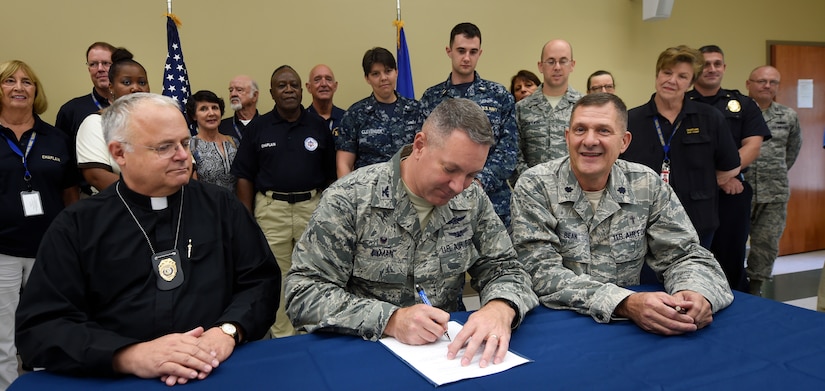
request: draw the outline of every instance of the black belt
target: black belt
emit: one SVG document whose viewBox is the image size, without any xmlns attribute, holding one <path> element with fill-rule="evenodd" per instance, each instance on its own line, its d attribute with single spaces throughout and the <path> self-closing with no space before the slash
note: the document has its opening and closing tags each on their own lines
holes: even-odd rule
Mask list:
<svg viewBox="0 0 825 391">
<path fill-rule="evenodd" d="M 313 195 L 314 195 L 312 191 L 306 192 L 284 193 L 280 193 L 272 191 L 262 191 L 261 193 L 268 197 L 270 197 L 275 200 L 284 201 L 290 204 L 294 204 L 300 202 L 306 201 L 311 199 Z"/>
</svg>

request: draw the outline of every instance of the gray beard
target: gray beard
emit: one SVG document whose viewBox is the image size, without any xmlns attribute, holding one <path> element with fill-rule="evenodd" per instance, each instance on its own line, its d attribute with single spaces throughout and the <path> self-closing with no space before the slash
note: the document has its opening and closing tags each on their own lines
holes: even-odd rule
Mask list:
<svg viewBox="0 0 825 391">
<path fill-rule="evenodd" d="M 243 107 L 241 103 L 234 103 L 230 102 L 230 108 L 234 111 L 238 111 L 242 109 Z"/>
</svg>

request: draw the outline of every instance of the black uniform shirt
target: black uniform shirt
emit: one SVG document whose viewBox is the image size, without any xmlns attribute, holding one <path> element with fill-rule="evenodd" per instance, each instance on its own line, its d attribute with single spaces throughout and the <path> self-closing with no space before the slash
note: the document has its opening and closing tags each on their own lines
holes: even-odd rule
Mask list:
<svg viewBox="0 0 825 391">
<path fill-rule="evenodd" d="M 726 120 L 737 148 L 741 148 L 741 140 L 748 137 L 755 136 L 762 136 L 764 142 L 772 137 L 770 131 L 765 122 L 760 109 L 754 100 L 747 96 L 743 95 L 737 90 L 730 90 L 720 89 L 715 95 L 706 97 L 701 95 L 698 91 L 692 90 L 686 93 L 687 97 L 692 100 L 708 104 L 715 107 L 722 113 Z"/>
<path fill-rule="evenodd" d="M 257 118 L 248 125 L 232 166 L 231 173 L 237 177 L 246 179 L 254 183 L 256 191 L 301 192 L 324 188 L 336 179 L 335 158 L 335 148 L 332 134 L 322 120 L 316 115 L 308 114 L 302 107 L 300 117 L 294 122 L 288 122 L 279 115 L 276 109 Z"/>
<path fill-rule="evenodd" d="M 79 127 L 85 118 L 90 114 L 99 112 L 100 110 L 109 106 L 109 100 L 101 96 L 93 89 L 91 94 L 86 94 L 72 99 L 64 104 L 59 110 L 55 122 L 55 127 L 64 131 L 74 140 L 77 134 Z"/>
<path fill-rule="evenodd" d="M 718 226 L 718 186 L 716 182 L 716 171 L 729 171 L 740 165 L 738 152 L 722 115 L 715 109 L 708 105 L 691 101 L 685 96 L 682 109 L 674 123 L 681 123 L 670 143 L 670 151 L 669 155 L 671 163 L 670 183 L 686 210 L 697 231 L 702 232 L 714 229 Z M 632 135 L 632 140 L 628 148 L 620 157 L 626 160 L 643 164 L 660 174 L 664 157 L 664 151 L 655 126 L 654 117 L 658 118 L 666 144 L 674 126 L 666 118 L 658 114 L 658 110 L 652 96 L 649 102 L 628 111 L 628 128 Z"/>
<path fill-rule="evenodd" d="M 246 126 L 236 115 L 231 116 L 233 117 L 226 118 L 221 121 L 218 129 L 219 133 L 229 136 L 235 137 L 241 140 L 245 134 L 244 130 L 249 123 L 248 122 Z M 259 115 L 257 109 L 253 118 L 253 119 L 257 118 Z"/>
<path fill-rule="evenodd" d="M 64 207 L 63 190 L 79 184 L 80 177 L 75 160 L 71 142 L 65 134 L 41 120 L 39 116 L 35 115 L 35 126 L 30 130 L 25 132 L 19 142 L 13 131 L 0 125 L 0 131 L 5 137 L 0 137 L 0 254 L 30 258 L 35 257 L 37 248 L 44 233 L 52 221 Z M 27 163 L 31 176 L 30 184 L 33 190 L 39 192 L 44 215 L 24 217 L 20 191 L 28 190 L 24 178 L 25 170 L 20 156 L 11 149 L 6 138 L 16 143 L 20 152 L 25 154 L 29 140 L 36 131 L 35 140 L 27 158 Z"/>
</svg>

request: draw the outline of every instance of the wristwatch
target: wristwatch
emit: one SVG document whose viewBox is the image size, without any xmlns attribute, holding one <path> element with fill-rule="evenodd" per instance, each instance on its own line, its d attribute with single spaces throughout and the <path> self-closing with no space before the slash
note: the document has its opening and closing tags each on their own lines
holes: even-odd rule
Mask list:
<svg viewBox="0 0 825 391">
<path fill-rule="evenodd" d="M 222 323 L 219 327 L 222 332 L 232 337 L 237 345 L 241 344 L 240 335 L 236 326 L 232 323 Z"/>
</svg>

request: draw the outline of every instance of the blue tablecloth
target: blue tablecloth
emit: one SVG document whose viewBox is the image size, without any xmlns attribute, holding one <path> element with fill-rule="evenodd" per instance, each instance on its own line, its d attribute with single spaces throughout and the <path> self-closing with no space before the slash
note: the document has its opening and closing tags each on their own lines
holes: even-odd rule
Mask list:
<svg viewBox="0 0 825 391">
<path fill-rule="evenodd" d="M 825 314 L 802 309 L 745 294 L 735 293 L 735 301 L 730 307 L 717 314 L 712 325 L 689 335 L 666 337 L 646 333 L 628 320 L 599 325 L 589 317 L 566 311 L 550 310 L 540 306 L 528 314 L 522 325 L 513 335 L 511 349 L 535 361 L 499 374 L 447 384 L 438 388 L 446 390 L 656 390 L 764 390 L 768 389 L 825 390 Z M 233 389 L 240 391 L 264 389 L 303 390 L 425 390 L 435 388 L 381 345 L 354 337 L 329 334 L 316 334 L 250 343 L 237 349 L 231 357 L 206 379 L 178 387 L 187 390 Z M 12 384 L 10 390 L 169 390 L 157 379 L 146 380 L 129 377 L 114 379 L 73 378 L 42 372 L 25 374 Z M 469 313 L 457 313 L 452 316 L 454 320 L 465 322 Z"/>
</svg>

